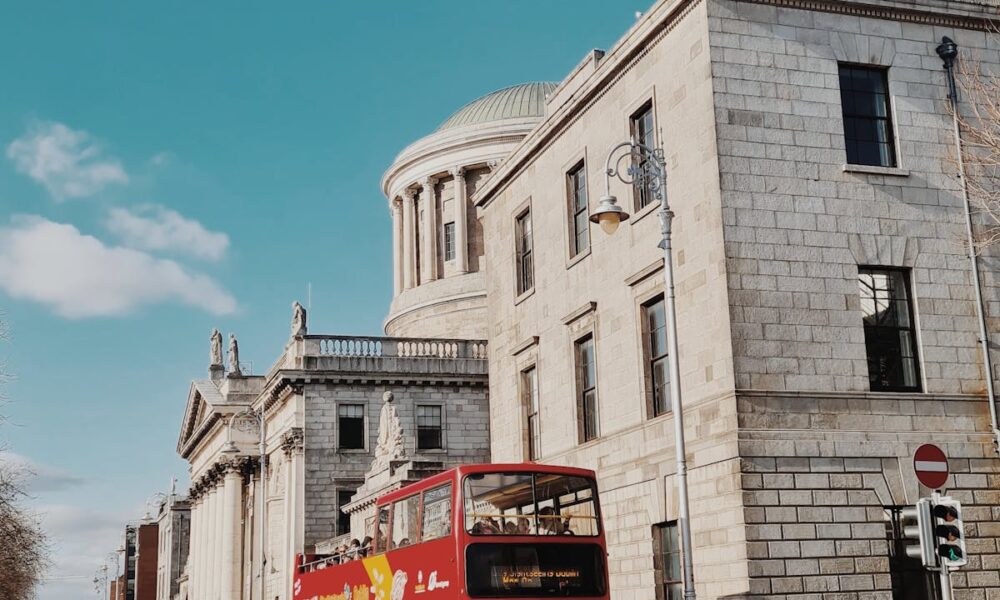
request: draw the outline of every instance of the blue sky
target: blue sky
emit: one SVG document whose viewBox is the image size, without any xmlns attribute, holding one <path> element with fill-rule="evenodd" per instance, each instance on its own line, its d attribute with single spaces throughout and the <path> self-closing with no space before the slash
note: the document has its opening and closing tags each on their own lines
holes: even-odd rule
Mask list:
<svg viewBox="0 0 1000 600">
<path fill-rule="evenodd" d="M 592 47 L 609 48 L 649 0 L 509 0 L 505 2 L 261 2 L 170 3 L 82 2 L 6 4 L 0 26 L 0 303 L 12 332 L 0 355 L 16 378 L 5 387 L 7 424 L 0 426 L 0 441 L 37 472 L 32 502 L 43 512 L 55 539 L 56 577 L 89 576 L 115 544 L 123 521 L 140 516 L 145 499 L 177 477 L 186 485 L 186 466 L 174 450 L 190 379 L 206 375 L 209 331 L 237 332 L 243 361 L 252 361 L 255 373 L 267 369 L 286 340 L 291 300 L 305 300 L 307 283 L 312 282 L 312 332 L 379 334 L 391 293 L 389 214 L 378 186 L 382 172 L 401 148 L 429 132 L 463 103 L 496 89 L 529 80 L 560 80 Z M 47 585 L 42 599 L 82 598 L 92 585 L 74 578 Z"/>
</svg>

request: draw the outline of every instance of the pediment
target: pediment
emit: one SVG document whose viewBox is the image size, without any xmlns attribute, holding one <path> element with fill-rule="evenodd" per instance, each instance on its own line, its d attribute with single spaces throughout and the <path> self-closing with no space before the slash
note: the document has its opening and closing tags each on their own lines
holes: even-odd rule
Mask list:
<svg viewBox="0 0 1000 600">
<path fill-rule="evenodd" d="M 224 403 L 224 398 L 215 383 L 210 380 L 194 380 L 191 384 L 180 432 L 177 449 L 179 453 L 183 454 L 183 449 L 194 434 L 198 431 L 201 426 L 212 414 L 215 406 Z"/>
</svg>

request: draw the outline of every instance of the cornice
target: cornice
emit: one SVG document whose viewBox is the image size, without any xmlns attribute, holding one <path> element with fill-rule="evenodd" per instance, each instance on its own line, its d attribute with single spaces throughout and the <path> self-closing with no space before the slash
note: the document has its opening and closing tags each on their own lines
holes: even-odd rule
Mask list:
<svg viewBox="0 0 1000 600">
<path fill-rule="evenodd" d="M 749 3 L 773 5 L 782 7 L 873 18 L 946 27 L 992 31 L 995 26 L 988 17 L 977 17 L 973 15 L 959 15 L 896 5 L 886 5 L 828 0 L 734 0 Z M 998 5 L 995 16 L 1000 18 L 1000 7 Z M 955 1 L 953 4 L 969 4 Z M 971 3 L 970 6 L 986 6 Z"/>
</svg>

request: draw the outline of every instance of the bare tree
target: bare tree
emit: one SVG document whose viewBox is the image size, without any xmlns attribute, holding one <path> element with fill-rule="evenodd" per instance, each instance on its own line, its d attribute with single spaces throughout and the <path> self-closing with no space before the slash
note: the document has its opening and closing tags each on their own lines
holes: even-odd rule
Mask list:
<svg viewBox="0 0 1000 600">
<path fill-rule="evenodd" d="M 981 217 L 974 238 L 977 252 L 981 253 L 987 249 L 1000 243 L 1000 75 L 986 71 L 978 61 L 966 57 L 958 62 L 957 82 L 960 89 L 961 105 L 957 116 L 962 136 L 962 159 L 964 163 L 966 184 L 972 210 Z"/>
<path fill-rule="evenodd" d="M 36 588 L 40 582 L 47 563 L 47 542 L 37 517 L 28 511 L 23 505 L 26 495 L 23 486 L 23 478 L 27 475 L 23 468 L 10 461 L 3 461 L 3 450 L 0 446 L 0 598 L 7 600 L 28 600 L 34 597 Z M 0 341 L 6 339 L 5 322 L 0 318 Z M 5 379 L 2 363 L 0 365 L 0 385 Z"/>
</svg>

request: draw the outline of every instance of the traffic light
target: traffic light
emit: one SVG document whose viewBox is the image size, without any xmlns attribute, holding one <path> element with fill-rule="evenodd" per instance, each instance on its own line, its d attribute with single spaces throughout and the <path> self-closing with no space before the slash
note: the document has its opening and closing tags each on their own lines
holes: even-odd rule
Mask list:
<svg viewBox="0 0 1000 600">
<path fill-rule="evenodd" d="M 906 545 L 905 552 L 910 558 L 919 559 L 924 567 L 936 570 L 938 563 L 933 527 L 933 519 L 931 503 L 929 499 L 923 497 L 916 505 L 903 508 L 900 513 L 903 540 L 912 540 L 918 543 Z"/>
<path fill-rule="evenodd" d="M 961 503 L 948 497 L 939 497 L 930 509 L 933 519 L 933 531 L 935 539 L 935 554 L 941 557 L 943 564 L 948 567 L 960 567 L 967 564 Z"/>
</svg>

